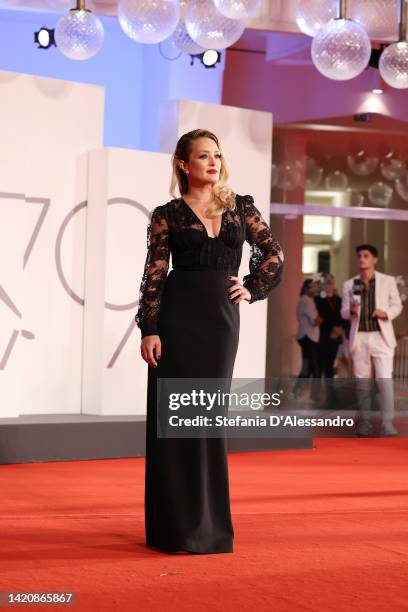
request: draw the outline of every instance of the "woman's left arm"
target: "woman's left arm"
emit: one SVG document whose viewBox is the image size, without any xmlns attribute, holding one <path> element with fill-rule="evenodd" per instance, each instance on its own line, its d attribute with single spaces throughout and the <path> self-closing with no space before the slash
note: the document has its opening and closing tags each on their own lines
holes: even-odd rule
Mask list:
<svg viewBox="0 0 408 612">
<path fill-rule="evenodd" d="M 251 295 L 251 299 L 249 303 L 264 299 L 268 296 L 269 292 L 281 282 L 282 277 L 284 257 L 282 249 L 279 243 L 273 235 L 268 225 L 263 218 L 259 210 L 255 207 L 253 197 L 249 195 L 244 195 L 244 208 L 246 231 L 246 239 L 250 245 L 251 251 L 249 266 L 250 273 L 243 277 L 243 286 L 248 289 Z"/>
</svg>

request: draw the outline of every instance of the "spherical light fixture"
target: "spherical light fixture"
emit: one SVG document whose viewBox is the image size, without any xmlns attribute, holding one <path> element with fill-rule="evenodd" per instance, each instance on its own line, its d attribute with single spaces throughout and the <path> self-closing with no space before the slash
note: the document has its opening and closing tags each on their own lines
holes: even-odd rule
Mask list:
<svg viewBox="0 0 408 612">
<path fill-rule="evenodd" d="M 355 175 L 360 176 L 367 176 L 373 173 L 376 169 L 378 165 L 379 161 L 379 157 L 372 157 L 367 155 L 364 150 L 363 150 L 355 155 L 347 155 L 347 164 L 350 169 Z"/>
<path fill-rule="evenodd" d="M 382 52 L 379 63 L 379 71 L 384 81 L 392 87 L 399 89 L 404 89 L 408 88 L 408 43 L 406 39 L 407 35 L 407 29 L 406 0 L 400 0 L 399 11 L 399 40 L 391 44 Z"/>
<path fill-rule="evenodd" d="M 391 157 L 386 157 L 380 164 L 380 170 L 383 177 L 388 180 L 394 181 L 398 178 L 403 174 L 405 170 L 405 166 L 403 161 L 397 157 L 393 156 Z"/>
<path fill-rule="evenodd" d="M 380 58 L 379 66 L 380 74 L 385 82 L 392 87 L 399 89 L 404 89 L 408 88 L 408 41 L 399 41 L 388 46 L 383 52 Z"/>
<path fill-rule="evenodd" d="M 291 191 L 302 184 L 303 178 L 302 164 L 298 160 L 292 161 L 282 161 L 278 166 L 277 171 L 276 184 L 282 191 L 287 192 Z"/>
<path fill-rule="evenodd" d="M 296 10 L 296 22 L 300 30 L 305 34 L 309 36 L 314 37 L 322 26 L 337 16 L 337 12 L 338 0 L 316 0 L 312 2 L 309 0 L 298 0 Z"/>
<path fill-rule="evenodd" d="M 121 27 L 127 36 L 137 42 L 147 44 L 153 44 L 161 42 L 173 34 L 176 29 L 179 22 L 180 14 L 180 5 L 178 0 L 142 0 L 119 0 L 118 9 L 118 18 Z"/>
<path fill-rule="evenodd" d="M 368 192 L 368 198 L 371 203 L 375 206 L 383 207 L 387 207 L 390 203 L 392 199 L 393 193 L 393 188 L 383 182 L 379 181 L 374 183 L 369 187 Z"/>
<path fill-rule="evenodd" d="M 331 172 L 326 176 L 325 181 L 325 186 L 327 190 L 334 191 L 343 191 L 347 189 L 348 185 L 348 177 L 344 172 L 337 170 Z"/>
<path fill-rule="evenodd" d="M 349 201 L 349 206 L 359 207 L 364 206 L 365 200 L 364 194 L 351 188 L 347 188 L 347 193 Z"/>
<path fill-rule="evenodd" d="M 194 41 L 203 48 L 219 50 L 229 47 L 239 39 L 245 30 L 245 20 L 231 19 L 224 16 L 218 12 L 212 0 L 190 0 L 187 7 L 185 20 L 187 32 Z"/>
<path fill-rule="evenodd" d="M 213 0 L 216 8 L 222 15 L 231 19 L 245 19 L 253 16 L 259 11 L 261 4 L 261 0 Z"/>
<path fill-rule="evenodd" d="M 351 20 L 338 18 L 332 20 L 321 28 L 313 40 L 311 49 L 312 61 L 321 74 L 333 80 L 348 80 L 357 76 L 367 67 L 371 52 L 371 45 L 369 37 L 361 26 Z"/>
<path fill-rule="evenodd" d="M 77 0 L 77 4 L 75 8 L 70 10 L 59 19 L 55 27 L 54 34 L 56 45 L 60 52 L 67 57 L 74 60 L 86 60 L 96 55 L 103 45 L 104 37 L 104 29 L 101 21 L 90 10 L 86 9 L 84 0 Z"/>
<path fill-rule="evenodd" d="M 345 17 L 346 5 L 346 0 L 338 0 L 338 16 L 321 27 L 312 41 L 311 52 L 313 62 L 316 68 L 326 77 L 335 80 L 348 80 L 357 76 L 367 67 L 371 53 L 371 41 L 362 26 Z"/>
<path fill-rule="evenodd" d="M 206 50 L 201 47 L 194 41 L 191 38 L 187 31 L 184 21 L 180 19 L 175 31 L 173 33 L 170 38 L 170 41 L 181 51 L 187 54 L 194 55 L 201 53 Z"/>
</svg>

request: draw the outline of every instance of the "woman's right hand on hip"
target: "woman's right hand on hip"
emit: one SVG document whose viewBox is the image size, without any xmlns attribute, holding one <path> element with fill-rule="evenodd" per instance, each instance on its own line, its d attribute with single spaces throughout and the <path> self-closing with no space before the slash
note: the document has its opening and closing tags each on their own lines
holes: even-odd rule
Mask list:
<svg viewBox="0 0 408 612">
<path fill-rule="evenodd" d="M 141 353 L 142 357 L 150 366 L 154 367 L 158 366 L 157 360 L 159 360 L 161 356 L 161 341 L 159 335 L 147 335 L 142 338 L 141 345 Z"/>
</svg>

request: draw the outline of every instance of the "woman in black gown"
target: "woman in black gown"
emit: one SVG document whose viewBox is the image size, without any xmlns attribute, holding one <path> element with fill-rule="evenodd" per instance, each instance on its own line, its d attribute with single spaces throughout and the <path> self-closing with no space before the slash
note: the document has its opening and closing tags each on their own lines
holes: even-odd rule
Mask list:
<svg viewBox="0 0 408 612">
<path fill-rule="evenodd" d="M 140 291 L 139 308 L 135 318 L 142 335 L 141 353 L 148 365 L 145 495 L 146 545 L 166 552 L 215 553 L 232 552 L 234 534 L 230 510 L 226 438 L 161 438 L 157 436 L 157 378 L 231 378 L 238 345 L 240 320 L 239 303 L 243 298 L 250 303 L 266 298 L 270 290 L 280 281 L 283 259 L 282 249 L 254 204 L 252 195 L 239 196 L 226 186 L 228 172 L 217 137 L 207 130 L 194 130 L 179 138 L 173 157 L 173 174 L 171 192 L 174 197 L 176 184 L 182 195 L 153 210 L 148 228 L 148 249 Z M 241 283 L 237 276 L 245 239 L 251 246 L 250 270 Z M 168 274 L 170 253 L 173 267 Z"/>
</svg>

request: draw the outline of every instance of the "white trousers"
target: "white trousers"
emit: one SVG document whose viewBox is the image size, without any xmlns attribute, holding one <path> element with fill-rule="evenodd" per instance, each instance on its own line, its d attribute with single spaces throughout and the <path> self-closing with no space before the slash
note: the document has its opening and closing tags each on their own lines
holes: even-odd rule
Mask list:
<svg viewBox="0 0 408 612">
<path fill-rule="evenodd" d="M 394 349 L 390 347 L 385 341 L 380 331 L 373 332 L 358 332 L 355 339 L 351 353 L 354 375 L 357 378 L 371 378 L 374 369 L 375 378 L 392 378 L 393 372 Z"/>
<path fill-rule="evenodd" d="M 358 379 L 366 379 L 375 377 L 379 394 L 378 398 L 383 422 L 391 421 L 394 416 L 394 404 L 393 373 L 394 350 L 385 341 L 380 331 L 373 332 L 358 332 L 351 351 L 351 355 L 353 366 L 354 377 Z M 363 420 L 368 420 L 370 415 L 372 394 L 367 389 L 372 389 L 371 385 L 364 386 L 363 382 L 358 381 L 357 386 L 357 391 L 360 409 Z"/>
</svg>

